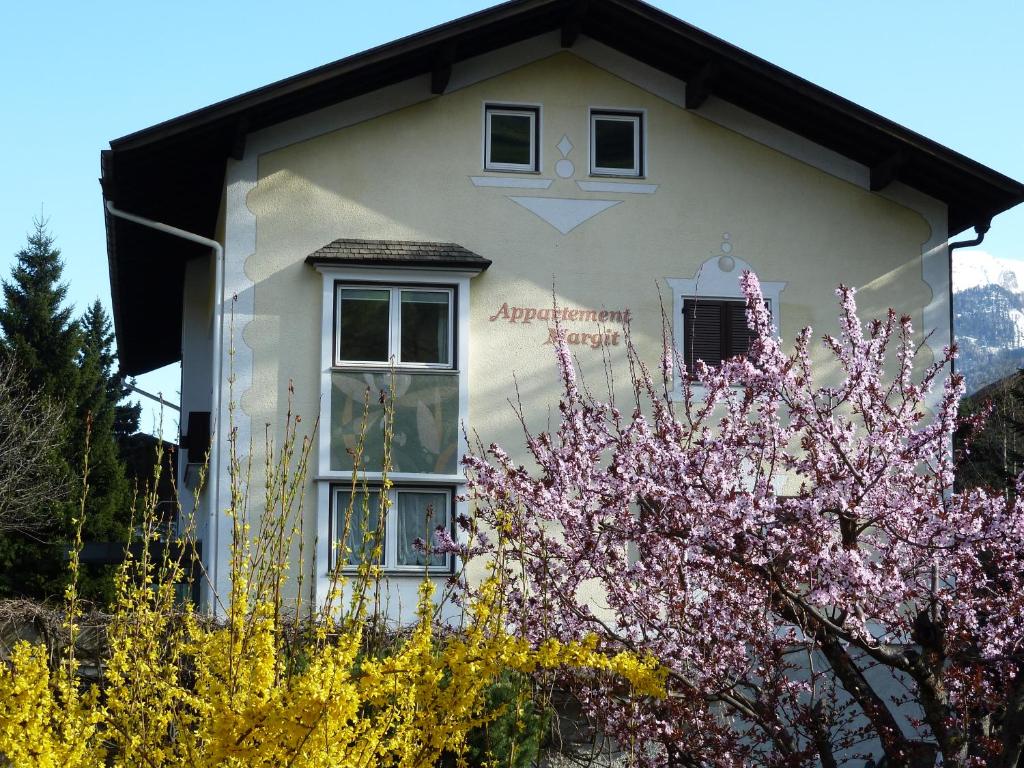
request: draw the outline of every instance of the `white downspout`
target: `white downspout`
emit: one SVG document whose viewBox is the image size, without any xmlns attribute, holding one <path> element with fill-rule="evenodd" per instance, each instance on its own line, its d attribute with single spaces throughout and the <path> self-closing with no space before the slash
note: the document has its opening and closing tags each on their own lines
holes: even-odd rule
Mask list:
<svg viewBox="0 0 1024 768">
<path fill-rule="evenodd" d="M 218 444 L 221 434 L 221 407 L 223 383 L 221 350 L 223 341 L 224 311 L 224 298 L 223 294 L 225 261 L 223 247 L 219 242 L 176 227 L 119 210 L 108 199 L 105 209 L 113 216 L 209 247 L 215 252 L 215 279 L 216 313 L 212 355 L 215 385 L 212 389 L 212 407 L 215 414 L 214 435 L 211 441 L 213 480 L 213 496 L 210 506 L 208 531 L 212 539 L 211 582 L 211 599 L 209 608 L 216 614 L 216 594 L 219 584 L 219 518 L 220 486 L 222 462 L 222 452 Z"/>
</svg>

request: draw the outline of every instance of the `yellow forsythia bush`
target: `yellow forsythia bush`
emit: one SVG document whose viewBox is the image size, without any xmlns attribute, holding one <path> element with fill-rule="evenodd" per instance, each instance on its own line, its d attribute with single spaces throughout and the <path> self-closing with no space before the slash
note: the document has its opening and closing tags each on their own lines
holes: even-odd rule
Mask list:
<svg viewBox="0 0 1024 768">
<path fill-rule="evenodd" d="M 445 756 L 464 764 L 469 734 L 501 713 L 486 709 L 486 690 L 509 671 L 527 674 L 569 666 L 615 676 L 637 693 L 663 695 L 664 675 L 654 662 L 625 653 L 603 654 L 592 641 L 565 646 L 552 639 L 536 647 L 507 633 L 496 588 L 488 581 L 468 609 L 462 628 L 435 626 L 432 582 L 423 579 L 416 623 L 382 645 L 366 592 L 381 574 L 366 564 L 349 581 L 340 573 L 334 574 L 334 598 L 348 590 L 348 607 L 319 606 L 300 622 L 300 605 L 287 605 L 280 594 L 292 559 L 292 537 L 301 542 L 301 495 L 310 440 L 296 441 L 295 420 L 289 417 L 283 448 L 267 466 L 266 510 L 252 532 L 239 510 L 247 509 L 244 478 L 233 476 L 231 590 L 219 622 L 176 604 L 174 586 L 183 577 L 180 563 L 152 556 L 148 549 L 119 569 L 116 600 L 107 629 L 108 653 L 97 682 L 84 683 L 75 656 L 77 606 L 74 586 L 68 591 L 67 624 L 71 639 L 61 657 L 51 664 L 42 646 L 19 642 L 7 663 L 0 663 L 0 766 L 71 768 L 212 766 L 321 768 L 434 766 Z M 156 540 L 153 514 L 142 525 L 145 541 Z"/>
<path fill-rule="evenodd" d="M 440 638 L 432 624 L 431 586 L 426 582 L 421 590 L 420 618 L 409 635 L 387 654 L 375 659 L 362 654 L 362 626 L 313 633 L 302 668 L 291 671 L 271 603 L 258 604 L 225 626 L 209 625 L 193 614 L 162 612 L 145 588 L 122 582 L 123 597 L 110 628 L 111 654 L 102 684 L 84 689 L 77 684 L 73 657 L 64 659 L 61 667 L 50 669 L 42 647 L 19 643 L 8 666 L 0 667 L 0 753 L 12 765 L 69 768 L 115 766 L 293 766 L 297 768 L 367 766 L 434 766 L 444 753 L 462 755 L 468 733 L 496 714 L 484 712 L 484 693 L 505 669 L 528 672 L 568 665 L 619 675 L 639 692 L 660 695 L 664 678 L 654 664 L 626 654 L 604 656 L 591 644 L 564 646 L 552 640 L 535 649 L 500 630 L 485 600 L 473 604 L 466 629 Z"/>
</svg>

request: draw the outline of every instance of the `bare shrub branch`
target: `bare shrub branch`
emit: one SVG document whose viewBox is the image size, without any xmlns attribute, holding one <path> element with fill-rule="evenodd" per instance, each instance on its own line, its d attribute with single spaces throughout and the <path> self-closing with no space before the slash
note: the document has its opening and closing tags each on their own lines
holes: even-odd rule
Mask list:
<svg viewBox="0 0 1024 768">
<path fill-rule="evenodd" d="M 8 356 L 0 356 L 0 532 L 39 533 L 52 526 L 56 520 L 52 512 L 54 503 L 67 499 L 69 491 L 69 478 L 55 459 L 62 443 L 62 429 L 63 407 L 39 393 L 29 389 L 14 359 Z"/>
</svg>

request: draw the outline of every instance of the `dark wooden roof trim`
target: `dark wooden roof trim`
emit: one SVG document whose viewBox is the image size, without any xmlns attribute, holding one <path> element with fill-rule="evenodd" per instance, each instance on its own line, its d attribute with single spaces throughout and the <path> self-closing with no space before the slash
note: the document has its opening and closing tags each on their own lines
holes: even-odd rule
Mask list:
<svg viewBox="0 0 1024 768">
<path fill-rule="evenodd" d="M 435 55 L 431 75 L 431 94 L 439 95 L 444 93 L 450 80 L 456 56 L 457 48 L 454 42 L 452 42 L 441 46 Z"/>
<path fill-rule="evenodd" d="M 562 48 L 570 48 L 574 45 L 582 30 L 584 18 L 587 12 L 588 4 L 588 0 L 576 0 L 569 7 L 562 21 L 560 32 L 560 44 Z"/>
<path fill-rule="evenodd" d="M 244 157 L 248 133 L 250 132 L 249 120 L 247 116 L 243 114 L 235 123 L 234 130 L 234 135 L 229 153 L 229 157 L 237 161 L 241 161 Z"/>
<path fill-rule="evenodd" d="M 336 257 L 325 256 L 321 257 L 307 257 L 306 263 L 315 266 L 349 266 L 440 269 L 452 271 L 462 271 L 480 273 L 484 271 L 490 266 L 490 262 L 483 265 L 454 260 L 437 259 L 393 258 L 378 258 Z"/>
<path fill-rule="evenodd" d="M 712 93 L 712 82 L 716 69 L 713 61 L 707 61 L 686 81 L 686 85 L 684 105 L 686 109 L 691 110 L 698 109 Z"/>
<path fill-rule="evenodd" d="M 908 164 L 906 154 L 901 151 L 897 151 L 870 167 L 869 186 L 870 190 L 875 192 L 883 190 L 899 178 L 900 171 Z"/>
<path fill-rule="evenodd" d="M 233 117 L 243 112 L 257 112 L 278 102 L 286 101 L 324 84 L 330 84 L 348 75 L 363 74 L 368 70 L 387 65 L 397 59 L 401 60 L 415 54 L 420 62 L 434 57 L 423 53 L 439 48 L 462 35 L 482 38 L 483 27 L 492 30 L 508 20 L 535 15 L 551 15 L 552 6 L 564 5 L 566 0 L 511 0 L 501 4 L 361 52 L 193 111 L 111 141 L 111 148 L 115 150 L 130 150 L 209 126 L 224 118 Z M 491 46 L 482 46 L 473 51 L 468 47 L 459 55 L 460 60 L 483 52 Z M 538 34 L 537 26 L 524 31 L 521 39 Z M 254 124 L 254 130 L 264 127 L 267 123 Z M 341 93 L 342 98 L 334 98 L 333 103 L 348 98 Z M 429 71 L 429 67 L 421 67 L 419 71 Z M 534 10 L 547 14 L 533 14 Z"/>
</svg>

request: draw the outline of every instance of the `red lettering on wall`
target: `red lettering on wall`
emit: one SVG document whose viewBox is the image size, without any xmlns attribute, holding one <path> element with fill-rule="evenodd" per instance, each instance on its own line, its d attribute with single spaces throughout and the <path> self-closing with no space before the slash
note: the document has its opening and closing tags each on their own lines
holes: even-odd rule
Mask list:
<svg viewBox="0 0 1024 768">
<path fill-rule="evenodd" d="M 619 346 L 623 337 L 621 330 L 610 330 L 607 325 L 621 326 L 628 325 L 631 319 L 631 312 L 630 308 L 612 309 L 594 309 L 575 307 L 536 307 L 511 305 L 505 302 L 488 318 L 490 322 L 504 321 L 511 324 L 530 325 L 537 321 L 548 325 L 548 333 L 542 345 L 553 344 L 557 333 L 550 323 L 583 323 L 592 324 L 591 328 L 584 332 L 575 328 L 566 328 L 566 342 L 571 345 L 595 349 L 611 346 Z"/>
</svg>

